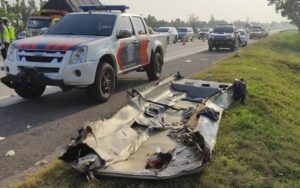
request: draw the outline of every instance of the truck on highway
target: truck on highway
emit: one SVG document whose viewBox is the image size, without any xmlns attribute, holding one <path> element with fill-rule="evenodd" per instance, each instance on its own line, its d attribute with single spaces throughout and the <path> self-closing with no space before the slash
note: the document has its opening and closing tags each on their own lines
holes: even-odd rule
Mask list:
<svg viewBox="0 0 300 188">
<path fill-rule="evenodd" d="M 103 5 L 98 1 L 100 0 L 82 0 L 78 1 L 68 0 L 49 0 L 42 8 L 41 6 L 41 11 L 30 16 L 26 24 L 25 30 L 19 33 L 18 34 L 18 39 L 22 39 L 28 37 L 36 36 L 44 34 L 65 15 L 68 13 L 81 11 L 80 6 L 87 5 L 93 5 L 98 6 Z"/>
<path fill-rule="evenodd" d="M 236 29 L 233 25 L 227 25 L 216 26 L 218 27 L 214 28 L 213 33 L 209 36 L 208 43 L 209 47 L 209 51 L 213 51 L 213 48 L 216 48 L 216 50 L 219 50 L 219 48 L 230 48 L 231 51 L 234 51 L 237 44 L 238 42 L 239 44 L 239 34 Z"/>
<path fill-rule="evenodd" d="M 164 61 L 164 57 L 167 49 L 167 35 L 156 34 L 150 35 L 146 24 L 143 18 L 139 15 L 129 14 L 124 11 L 129 7 L 123 6 L 101 6 L 99 11 L 97 6 L 88 6 L 83 8 L 85 12 L 71 13 L 64 17 L 44 35 L 18 40 L 11 44 L 8 51 L 8 56 L 4 64 L 6 75 L 0 80 L 7 86 L 14 89 L 19 96 L 29 99 L 39 98 L 43 93 L 47 85 L 55 86 L 59 86 L 63 91 L 67 91 L 73 88 L 79 88 L 86 89 L 88 95 L 92 101 L 99 102 L 106 102 L 115 90 L 118 75 L 124 74 L 134 71 L 145 71 L 150 80 L 156 80 L 160 78 Z"/>
<path fill-rule="evenodd" d="M 264 34 L 261 28 L 257 28 L 255 27 L 251 29 L 249 34 L 249 38 L 252 39 L 260 39 L 264 37 Z"/>
<path fill-rule="evenodd" d="M 56 11 L 43 11 L 39 14 L 33 15 L 32 14 L 29 18 L 26 25 L 25 30 L 19 33 L 18 34 L 18 39 L 22 39 L 28 37 L 36 36 L 44 34 L 48 31 L 48 29 L 58 22 L 67 12 L 66 11 L 62 11 L 58 10 Z"/>
</svg>

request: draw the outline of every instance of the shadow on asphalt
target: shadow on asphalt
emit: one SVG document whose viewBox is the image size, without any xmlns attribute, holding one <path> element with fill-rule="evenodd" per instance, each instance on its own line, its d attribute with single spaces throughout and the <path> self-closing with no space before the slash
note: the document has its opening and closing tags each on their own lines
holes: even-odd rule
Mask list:
<svg viewBox="0 0 300 188">
<path fill-rule="evenodd" d="M 44 96 L 39 99 L 35 100 L 27 100 L 23 102 L 12 105 L 6 107 L 0 108 L 0 130 L 1 136 L 7 137 L 25 131 L 27 126 L 29 125 L 33 128 L 58 119 L 80 112 L 98 105 L 100 106 L 104 104 L 95 104 L 90 101 L 87 96 L 85 90 L 75 89 L 69 92 L 60 92 Z M 116 95 L 127 90 L 147 84 L 152 83 L 146 79 L 129 79 L 123 79 L 118 81 L 115 94 Z M 116 103 L 116 101 L 111 100 L 107 102 L 112 104 Z"/>
</svg>

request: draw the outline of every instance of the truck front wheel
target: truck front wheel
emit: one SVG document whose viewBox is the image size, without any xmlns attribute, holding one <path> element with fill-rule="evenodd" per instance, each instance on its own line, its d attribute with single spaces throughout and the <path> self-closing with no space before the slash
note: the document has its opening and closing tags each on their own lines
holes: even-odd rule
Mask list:
<svg viewBox="0 0 300 188">
<path fill-rule="evenodd" d="M 94 83 L 87 88 L 87 91 L 88 95 L 93 102 L 99 103 L 106 102 L 114 92 L 116 83 L 116 78 L 114 70 L 112 66 L 108 63 L 104 62 L 100 62 L 99 66 L 98 66 L 96 74 Z"/>
<path fill-rule="evenodd" d="M 147 75 L 150 81 L 151 80 L 158 80 L 160 78 L 162 70 L 163 63 L 163 59 L 160 53 L 156 52 L 154 56 L 151 61 L 146 70 Z"/>
<path fill-rule="evenodd" d="M 20 86 L 22 87 L 15 88 L 15 92 L 21 97 L 27 99 L 36 99 L 38 98 L 44 93 L 46 86 Z"/>
</svg>

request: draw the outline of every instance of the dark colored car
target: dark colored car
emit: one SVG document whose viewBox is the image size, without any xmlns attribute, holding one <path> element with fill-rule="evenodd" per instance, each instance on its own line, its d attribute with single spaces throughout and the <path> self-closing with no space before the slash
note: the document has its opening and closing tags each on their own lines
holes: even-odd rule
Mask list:
<svg viewBox="0 0 300 188">
<path fill-rule="evenodd" d="M 233 26 L 227 25 L 225 26 L 219 26 L 214 29 L 212 34 L 209 37 L 208 43 L 209 47 L 209 51 L 212 51 L 214 47 L 215 48 L 218 50 L 220 49 L 218 48 L 230 48 L 231 52 L 235 50 L 236 43 L 238 40 L 238 35 L 236 32 L 236 28 Z"/>
</svg>

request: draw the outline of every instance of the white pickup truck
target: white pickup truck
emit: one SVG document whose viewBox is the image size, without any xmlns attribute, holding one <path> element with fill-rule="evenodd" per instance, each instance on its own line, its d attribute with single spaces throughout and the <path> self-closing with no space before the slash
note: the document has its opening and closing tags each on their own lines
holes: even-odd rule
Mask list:
<svg viewBox="0 0 300 188">
<path fill-rule="evenodd" d="M 167 36 L 161 35 L 150 35 L 146 24 L 143 18 L 138 15 L 129 14 L 124 12 L 124 7 L 120 8 L 120 12 L 111 11 L 109 7 L 105 7 L 105 11 L 90 11 L 69 14 L 64 17 L 43 36 L 32 37 L 16 41 L 10 45 L 8 52 L 8 56 L 4 64 L 6 76 L 0 79 L 7 86 L 14 89 L 19 96 L 29 99 L 39 98 L 43 93 L 47 85 L 58 86 L 67 91 L 73 88 L 85 88 L 90 98 L 96 102 L 106 102 L 114 92 L 118 75 L 127 73 L 133 71 L 145 71 L 150 80 L 156 80 L 160 78 L 161 73 L 167 46 Z M 119 8 L 111 6 L 112 11 Z"/>
</svg>

